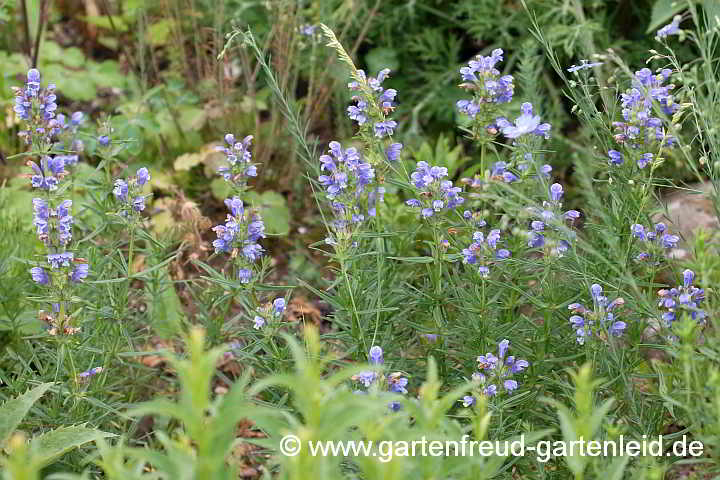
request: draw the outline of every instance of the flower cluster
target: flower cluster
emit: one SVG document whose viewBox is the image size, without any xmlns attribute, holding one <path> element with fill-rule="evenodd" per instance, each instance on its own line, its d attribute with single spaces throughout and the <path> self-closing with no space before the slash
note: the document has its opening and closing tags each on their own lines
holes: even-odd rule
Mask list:
<svg viewBox="0 0 720 480">
<path fill-rule="evenodd" d="M 518 388 L 518 382 L 511 377 L 515 374 L 521 372 L 530 365 L 528 361 L 521 359 L 516 359 L 514 355 L 505 357 L 510 347 L 510 340 L 504 339 L 498 343 L 498 355 L 496 356 L 491 352 L 477 357 L 478 371 L 472 374 L 472 379 L 475 386 L 475 395 L 479 394 L 489 397 L 494 397 L 499 393 L 498 389 L 500 385 L 509 395 Z M 476 404 L 476 396 L 468 395 L 462 398 L 463 406 L 468 407 Z"/>
<path fill-rule="evenodd" d="M 500 130 L 505 137 L 513 139 L 517 139 L 527 135 L 533 135 L 547 139 L 551 138 L 550 137 L 551 124 L 547 123 L 541 123 L 540 115 L 533 115 L 533 108 L 532 104 L 528 102 L 524 102 L 521 106 L 521 110 L 522 114 L 512 123 L 504 117 L 500 117 L 495 120 L 495 127 Z"/>
<path fill-rule="evenodd" d="M 70 298 L 73 285 L 81 282 L 89 275 L 89 266 L 86 260 L 77 257 L 70 249 L 74 219 L 72 213 L 72 201 L 62 197 L 67 189 L 68 166 L 77 161 L 75 156 L 46 155 L 52 146 L 50 142 L 64 126 L 64 116 L 56 117 L 55 86 L 50 84 L 46 89 L 40 89 L 40 73 L 32 68 L 28 73 L 26 87 L 16 92 L 15 112 L 24 120 L 27 129 L 23 131 L 29 144 L 33 144 L 41 150 L 39 161 L 28 161 L 27 165 L 33 170 L 29 177 L 32 188 L 38 191 L 39 196 L 32 198 L 33 223 L 38 239 L 44 244 L 46 251 L 43 261 L 35 264 L 29 272 L 34 282 L 45 287 L 52 312 L 40 311 L 41 319 L 47 323 L 50 335 L 78 333 L 79 329 L 71 325 Z"/>
<path fill-rule="evenodd" d="M 490 56 L 485 56 L 478 55 L 465 66 L 461 68 L 460 72 L 463 82 L 460 86 L 475 93 L 472 100 L 459 100 L 456 104 L 458 111 L 481 122 L 483 127 L 491 122 L 498 114 L 497 104 L 509 103 L 512 99 L 514 91 L 513 77 L 509 75 L 502 75 L 496 67 L 496 63 L 503 61 L 503 49 L 494 49 Z"/>
<path fill-rule="evenodd" d="M 28 145 L 34 144 L 43 151 L 48 151 L 53 136 L 60 132 L 56 118 L 57 103 L 56 103 L 55 84 L 48 84 L 46 88 L 41 88 L 41 76 L 39 70 L 32 68 L 27 73 L 27 79 L 24 88 L 13 87 L 15 94 L 15 100 L 14 111 L 21 120 L 25 121 L 27 129 L 19 131 L 19 136 L 23 138 Z"/>
<path fill-rule="evenodd" d="M 64 247 L 71 241 L 72 237 L 73 216 L 71 214 L 72 200 L 64 200 L 55 208 L 51 208 L 47 200 L 37 197 L 32 199 L 33 207 L 33 225 L 36 229 L 36 233 L 38 237 L 47 247 L 51 247 L 57 249 Z"/>
<path fill-rule="evenodd" d="M 121 179 L 116 179 L 112 192 L 115 197 L 121 204 L 121 215 L 126 216 L 132 211 L 139 213 L 145 209 L 145 203 L 146 195 L 142 195 L 142 188 L 150 181 L 150 174 L 147 168 L 143 167 L 137 170 L 135 177 L 131 177 L 128 181 Z"/>
<path fill-rule="evenodd" d="M 569 320 L 570 324 L 575 331 L 577 338 L 577 343 L 584 345 L 587 338 L 599 338 L 603 340 L 607 340 L 607 334 L 618 337 L 622 335 L 627 326 L 625 322 L 616 320 L 613 311 L 616 307 L 624 305 L 624 299 L 620 297 L 608 303 L 608 298 L 603 295 L 603 289 L 599 284 L 594 284 L 590 287 L 590 291 L 594 306 L 590 309 L 579 303 L 572 303 L 567 308 L 574 313 Z"/>
<path fill-rule="evenodd" d="M 669 69 L 664 69 L 654 75 L 650 69 L 645 68 L 634 73 L 631 88 L 621 95 L 621 100 L 623 121 L 612 122 L 616 132 L 615 139 L 620 145 L 625 146 L 625 154 L 618 150 L 612 149 L 608 151 L 609 165 L 618 166 L 625 163 L 625 156 L 629 155 L 635 162 L 639 169 L 643 169 L 655 159 L 663 148 L 672 146 L 676 143 L 674 138 L 666 134 L 665 125 L 661 118 L 654 116 L 653 103 L 657 101 L 665 115 L 671 115 L 677 111 L 679 107 L 674 101 L 670 91 L 674 88 L 673 84 L 664 85 L 673 72 Z"/>
<path fill-rule="evenodd" d="M 416 170 L 410 174 L 410 179 L 411 183 L 418 191 L 420 199 L 411 199 L 406 201 L 407 205 L 414 208 L 419 208 L 423 218 L 429 218 L 440 212 L 454 209 L 463 204 L 465 200 L 460 194 L 462 190 L 460 187 L 455 187 L 451 181 L 442 179 L 448 176 L 448 171 L 446 167 L 434 166 L 429 166 L 424 160 L 416 163 Z"/>
<path fill-rule="evenodd" d="M 667 310 L 662 314 L 662 318 L 668 327 L 677 319 L 677 309 L 688 311 L 693 320 L 700 322 L 705 319 L 706 314 L 703 310 L 699 309 L 699 305 L 704 299 L 704 289 L 699 288 L 692 285 L 695 275 L 692 270 L 686 269 L 683 273 L 683 285 L 668 290 L 664 288 L 657 293 L 660 298 L 659 307 Z"/>
<path fill-rule="evenodd" d="M 218 238 L 212 242 L 216 253 L 231 253 L 238 264 L 237 276 L 241 283 L 250 283 L 253 278 L 253 264 L 263 256 L 264 250 L 258 242 L 261 238 L 265 238 L 265 226 L 260 216 L 253 210 L 245 207 L 240 197 L 233 197 L 225 200 L 225 204 L 230 212 L 227 216 L 224 224 L 212 228 Z"/>
<path fill-rule="evenodd" d="M 571 224 L 581 216 L 577 210 L 569 210 L 563 213 L 561 200 L 564 194 L 563 187 L 558 183 L 553 183 L 549 189 L 549 201 L 543 201 L 543 208 L 532 207 L 527 210 L 537 219 L 531 221 L 530 226 L 528 245 L 531 248 L 542 248 L 546 254 L 561 256 L 569 249 L 574 238 L 574 232 L 565 225 L 568 220 Z"/>
<path fill-rule="evenodd" d="M 361 127 L 361 133 L 368 137 L 372 136 L 377 140 L 391 137 L 397 127 L 397 122 L 388 117 L 396 106 L 395 99 L 397 91 L 391 88 L 386 89 L 382 87 L 382 83 L 389 77 L 390 69 L 386 69 L 379 71 L 377 77 L 366 77 L 364 70 L 357 70 L 356 79 L 347 85 L 350 90 L 358 93 L 353 95 L 352 100 L 355 103 L 347 108 L 348 116 Z M 384 148 L 386 159 L 391 162 L 397 160 L 403 147 L 402 143 L 391 142 Z"/>
<path fill-rule="evenodd" d="M 56 190 L 61 182 L 68 174 L 65 168 L 65 159 L 61 156 L 49 156 L 45 155 L 37 163 L 33 161 L 28 161 L 27 165 L 31 168 L 33 172 L 30 177 L 32 187 L 43 190 L 52 191 Z"/>
<path fill-rule="evenodd" d="M 320 157 L 321 164 L 320 169 L 322 173 L 318 178 L 319 183 L 324 189 L 335 218 L 330 224 L 336 236 L 327 238 L 326 243 L 334 245 L 339 241 L 347 242 L 351 239 L 355 226 L 365 220 L 365 213 L 369 216 L 376 216 L 376 204 L 383 201 L 385 191 L 384 187 L 368 188 L 375 178 L 375 170 L 369 163 L 363 162 L 359 152 L 353 147 L 344 149 L 338 141 L 332 141 L 329 145 L 329 155 L 325 154 Z"/>
<path fill-rule="evenodd" d="M 387 375 L 379 374 L 375 371 L 363 371 L 358 374 L 353 376 L 351 380 L 361 383 L 365 388 L 369 389 L 374 386 L 377 391 L 386 391 L 396 394 L 407 394 L 408 379 L 404 377 L 402 372 L 394 372 Z M 378 346 L 372 346 L 368 354 L 369 364 L 378 366 L 384 364 L 383 352 L 382 348 Z M 399 410 L 401 406 L 398 402 L 393 401 L 389 403 L 388 407 L 393 411 Z M 366 391 L 358 390 L 354 393 L 362 394 L 366 394 Z"/>
<path fill-rule="evenodd" d="M 675 248 L 680 239 L 679 236 L 667 233 L 667 226 L 661 222 L 654 225 L 654 230 L 647 228 L 640 224 L 631 224 L 631 233 L 633 237 L 643 242 L 645 246 L 641 252 L 636 255 L 636 260 L 647 260 L 655 255 L 662 254 L 668 249 Z"/>
<path fill-rule="evenodd" d="M 68 167 L 77 163 L 79 158 L 77 154 L 84 151 L 84 141 L 78 138 L 78 133 L 79 127 L 85 122 L 85 114 L 80 111 L 76 111 L 70 117 L 69 121 L 66 120 L 66 116 L 60 112 L 56 117 L 57 127 L 57 137 L 58 141 L 56 147 L 69 153 L 61 156 Z"/>
<path fill-rule="evenodd" d="M 527 152 L 522 155 L 523 160 L 517 162 L 515 168 L 517 174 L 512 171 L 512 165 L 502 161 L 494 162 L 490 175 L 492 180 L 498 180 L 507 183 L 512 183 L 524 178 L 532 177 L 549 179 L 552 171 L 552 165 L 546 164 L 537 167 L 538 171 L 536 176 L 531 174 L 531 165 L 534 165 L 532 152 Z"/>
<path fill-rule="evenodd" d="M 217 146 L 216 150 L 225 153 L 228 165 L 218 168 L 218 172 L 223 176 L 224 180 L 231 184 L 236 192 L 241 193 L 246 189 L 249 178 L 257 176 L 257 169 L 256 165 L 252 163 L 252 156 L 250 148 L 253 137 L 252 135 L 246 136 L 243 140 L 238 142 L 233 134 L 227 133 L 224 138 L 227 146 Z"/>
<path fill-rule="evenodd" d="M 463 259 L 463 263 L 473 265 L 477 265 L 479 273 L 484 277 L 488 277 L 490 270 L 488 265 L 495 261 L 505 259 L 510 257 L 510 251 L 504 248 L 498 249 L 498 243 L 500 240 L 500 229 L 492 229 L 487 236 L 481 231 L 474 232 L 472 237 L 473 241 L 468 247 L 462 250 Z"/>
<path fill-rule="evenodd" d="M 253 328 L 259 330 L 272 321 L 282 317 L 286 307 L 286 302 L 284 298 L 276 298 L 273 302 L 262 307 L 257 307 L 257 313 L 254 318 L 254 324 Z"/>
</svg>

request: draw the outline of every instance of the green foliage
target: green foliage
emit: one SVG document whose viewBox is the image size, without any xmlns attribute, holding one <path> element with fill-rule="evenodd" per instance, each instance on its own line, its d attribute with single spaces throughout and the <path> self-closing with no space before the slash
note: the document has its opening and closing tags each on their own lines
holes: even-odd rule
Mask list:
<svg viewBox="0 0 720 480">
<path fill-rule="evenodd" d="M 18 86 L 28 67 L 21 11 L 13 4 L 0 4 L 2 76 L 1 80 L 0 188 L 0 390 L 7 399 L 0 409 L 0 446 L 6 447 L 4 478 L 16 480 L 51 474 L 54 479 L 231 479 L 243 475 L 286 479 L 545 478 L 657 479 L 685 463 L 710 476 L 719 471 L 720 341 L 713 323 L 719 309 L 714 286 L 720 279 L 715 233 L 696 233 L 682 251 L 645 263 L 634 260 L 639 244 L 628 229 L 631 223 L 654 224 L 664 213 L 665 191 L 693 192 L 710 216 L 720 213 L 720 136 L 717 1 L 687 1 L 473 0 L 392 2 L 203 0 L 159 3 L 123 0 L 102 13 L 71 13 L 85 32 L 64 39 L 65 5 L 53 4 L 38 53 L 43 80 L 57 82 L 62 110 L 85 110 L 93 116 L 79 131 L 87 147 L 66 191 L 73 201 L 74 239 L 68 248 L 91 265 L 90 276 L 57 305 L 79 330 L 64 336 L 48 328 L 49 294 L 27 274 L 48 252 L 34 234 L 31 199 L 43 194 L 27 188 L 25 160 L 39 156 L 21 144 L 9 86 Z M 702 458 L 610 459 L 575 454 L 545 462 L 529 456 L 407 456 L 391 450 L 374 455 L 315 455 L 309 450 L 311 441 L 397 442 L 518 439 L 559 441 L 635 439 L 661 434 L 699 439 L 707 447 Z M 638 177 L 608 166 L 607 151 L 617 145 L 612 124 L 621 118 L 617 95 L 631 84 L 632 70 L 671 67 L 679 111 L 671 118 L 653 106 L 678 142 Z M 552 140 L 510 139 L 488 132 L 488 142 L 474 144 L 453 103 L 465 96 L 458 87 L 460 65 L 499 46 L 505 50 L 502 70 L 515 76 L 515 98 L 502 112 L 512 121 L 522 101 L 531 101 L 542 120 L 552 123 Z M 334 249 L 324 240 L 333 213 L 318 181 L 318 155 L 330 138 L 358 148 L 377 170 L 372 187 L 385 187 L 385 201 L 354 232 L 351 249 Z M 386 67 L 394 70 L 384 86 L 398 90 L 396 139 L 405 145 L 400 161 L 389 163 L 376 139 L 357 134 L 347 116 L 347 82 Z M 263 218 L 268 236 L 252 287 L 240 281 L 235 268 L 242 249 L 215 255 L 209 229 L 227 215 L 222 200 L 235 195 Z M 464 185 L 465 204 L 451 216 L 423 219 L 405 201 L 422 195 L 407 177 L 419 161 L 448 168 L 448 179 Z M 624 299 L 615 314 L 628 325 L 622 339 L 603 331 L 581 346 L 569 324 L 569 304 L 595 302 L 588 294 L 590 285 L 601 284 L 608 297 Z M 529 223 L 547 208 L 549 184 L 558 181 L 566 187 L 563 210 L 578 209 L 582 219 L 556 226 L 556 232 L 573 235 L 572 247 L 562 255 L 528 245 Z M 212 150 L 227 132 L 256 135 L 252 153 L 261 175 L 240 192 L 215 174 L 225 160 Z M 530 361 L 515 390 L 489 396 L 477 375 L 478 355 L 495 352 L 501 339 L 512 339 L 512 355 Z M 679 285 L 684 268 L 692 268 L 705 294 L 706 325 L 681 315 L 670 328 L 663 321 L 657 290 Z M 115 178 L 129 178 L 145 164 L 151 171 L 146 211 L 123 216 L 113 192 Z M 488 275 L 467 259 L 477 232 L 498 229 L 510 259 L 487 258 Z M 532 170 L 516 183 L 501 182 L 493 166 L 526 157 Z M 282 297 L 288 304 L 271 325 L 254 327 L 255 318 Z M 658 43 L 651 34 L 680 13 L 683 32 Z M 408 379 L 407 394 L 384 392 L 390 374 Z M 298 455 L 282 455 L 280 441 L 293 434 L 301 447 Z M 566 68 L 584 58 L 604 64 L 572 74 Z M 372 345 L 383 347 L 384 365 L 365 363 Z M 39 1 L 30 5 L 29 33 L 38 33 Z M 356 379 L 370 368 L 381 376 L 368 388 Z M 96 137 L 111 133 L 112 146 L 101 149 Z M 314 35 L 302 35 L 299 26 L 319 25 Z M 553 166 L 552 177 L 538 174 L 545 162 Z"/>
<path fill-rule="evenodd" d="M 46 383 L 38 386 L 18 397 L 6 401 L 0 408 L 0 446 L 4 445 L 9 439 L 11 435 L 22 421 L 34 404 L 52 385 L 52 383 Z"/>
<path fill-rule="evenodd" d="M 52 387 L 54 383 L 44 383 L 28 391 L 24 394 L 8 400 L 0 406 L 0 448 L 9 445 L 10 457 L 0 456 L 0 464 L 7 468 L 4 479 L 11 480 L 21 480 L 38 478 L 39 471 L 68 452 L 74 449 L 96 440 L 113 436 L 99 430 L 82 426 L 63 427 L 32 437 L 27 444 L 24 436 L 18 433 L 10 437 L 36 402 Z"/>
</svg>

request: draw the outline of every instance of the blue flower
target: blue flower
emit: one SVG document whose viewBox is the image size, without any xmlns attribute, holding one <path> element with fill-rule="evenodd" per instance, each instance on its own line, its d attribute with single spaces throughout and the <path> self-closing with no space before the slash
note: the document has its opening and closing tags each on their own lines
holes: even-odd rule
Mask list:
<svg viewBox="0 0 720 480">
<path fill-rule="evenodd" d="M 505 136 L 509 138 L 515 139 L 528 134 L 532 134 L 546 138 L 550 137 L 549 131 L 551 127 L 549 123 L 541 123 L 540 117 L 533 114 L 533 108 L 532 104 L 526 102 L 521 105 L 522 114 L 517 118 L 513 124 L 503 118 L 499 118 L 497 122 Z"/>
<path fill-rule="evenodd" d="M 403 143 L 391 143 L 386 149 L 386 156 L 388 160 L 392 162 L 397 161 L 401 153 L 403 147 Z"/>
<path fill-rule="evenodd" d="M 517 373 L 520 373 L 531 365 L 527 360 L 517 359 L 513 356 L 506 356 L 510 348 L 510 340 L 504 339 L 498 343 L 498 356 L 488 353 L 477 357 L 478 371 L 472 374 L 473 383 L 477 384 L 479 393 L 488 397 L 492 397 L 498 394 L 497 384 L 502 385 L 506 393 L 510 394 L 518 388 L 518 381 L 510 377 Z M 466 396 L 463 400 L 463 405 L 467 407 L 474 404 L 474 398 L 470 396 Z"/>
<path fill-rule="evenodd" d="M 414 208 L 420 208 L 422 217 L 429 218 L 443 210 L 451 210 L 463 204 L 465 199 L 460 194 L 462 189 L 458 187 L 454 187 L 452 182 L 447 180 L 442 179 L 448 175 L 447 167 L 431 166 L 423 161 L 416 163 L 416 170 L 410 174 L 410 183 L 420 190 L 419 194 L 423 199 L 422 201 L 417 199 L 406 200 L 406 204 Z"/>
<path fill-rule="evenodd" d="M 306 24 L 299 26 L 300 33 L 306 36 L 311 37 L 315 34 L 315 30 L 317 29 L 317 25 Z"/>
<path fill-rule="evenodd" d="M 389 390 L 394 393 L 407 394 L 408 392 L 406 388 L 408 384 L 408 378 L 402 377 L 400 372 L 395 372 L 388 375 L 387 380 Z"/>
<path fill-rule="evenodd" d="M 236 217 L 240 217 L 244 214 L 244 210 L 243 201 L 239 197 L 235 196 L 227 199 L 226 198 L 224 202 L 227 207 L 232 215 Z"/>
<path fill-rule="evenodd" d="M 138 169 L 136 173 L 137 184 L 141 186 L 145 185 L 150 179 L 151 177 L 149 172 L 147 168 L 143 167 L 139 169 Z"/>
<path fill-rule="evenodd" d="M 393 120 L 384 121 L 375 123 L 373 128 L 376 137 L 381 138 L 393 135 L 394 130 L 397 126 L 397 122 Z"/>
<path fill-rule="evenodd" d="M 582 215 L 577 210 L 569 210 L 563 213 L 561 209 L 562 205 L 561 201 L 564 194 L 563 186 L 555 182 L 549 189 L 549 201 L 544 201 L 541 208 L 529 206 L 528 211 L 541 220 L 533 220 L 530 224 L 531 231 L 527 232 L 529 248 L 544 248 L 546 253 L 558 256 L 562 256 L 570 247 L 576 233 L 565 226 L 566 221 L 571 224 Z"/>
<path fill-rule="evenodd" d="M 616 150 L 612 149 L 608 151 L 609 160 L 609 164 L 614 165 L 621 165 L 624 163 L 624 159 L 622 153 Z"/>
<path fill-rule="evenodd" d="M 573 73 L 583 70 L 593 68 L 604 64 L 601 62 L 596 62 L 590 63 L 588 60 L 582 59 L 580 65 L 573 65 L 567 69 L 568 72 Z"/>
<path fill-rule="evenodd" d="M 476 399 L 472 396 L 467 395 L 463 397 L 461 401 L 463 405 L 463 407 L 468 407 L 472 406 L 476 403 Z"/>
<path fill-rule="evenodd" d="M 463 260 L 465 264 L 477 265 L 481 276 L 485 277 L 489 276 L 489 269 L 486 265 L 496 260 L 506 259 L 510 257 L 510 252 L 506 249 L 497 250 L 497 244 L 500 239 L 500 229 L 493 229 L 485 239 L 484 232 L 478 231 L 474 232 L 473 237 L 473 242 L 466 248 L 462 250 Z"/>
<path fill-rule="evenodd" d="M 675 102 L 670 92 L 675 85 L 664 85 L 673 72 L 669 69 L 664 69 L 654 75 L 650 69 L 645 68 L 638 71 L 633 75 L 631 88 L 621 94 L 622 121 L 612 122 L 616 132 L 615 138 L 618 143 L 625 145 L 631 149 L 638 149 L 643 148 L 646 152 L 650 149 L 655 150 L 657 154 L 663 147 L 671 147 L 676 143 L 674 138 L 666 134 L 666 128 L 664 122 L 661 118 L 654 116 L 653 102 L 657 102 L 665 114 L 671 117 L 679 107 Z M 644 167 L 652 157 L 644 156 L 638 160 L 638 166 Z M 614 160 L 611 155 L 611 164 L 620 165 L 619 158 Z"/>
<path fill-rule="evenodd" d="M 263 327 L 264 326 L 266 322 L 264 318 L 258 315 L 257 314 L 254 318 L 254 324 L 253 328 L 255 329 L 259 329 Z"/>
<path fill-rule="evenodd" d="M 368 357 L 370 364 L 379 365 L 384 362 L 383 357 L 383 351 L 381 347 L 377 346 L 373 346 L 369 351 Z"/>
<path fill-rule="evenodd" d="M 132 203 L 132 207 L 134 211 L 139 212 L 143 211 L 145 208 L 145 197 L 143 196 L 137 196 L 133 199 Z"/>
<path fill-rule="evenodd" d="M 70 280 L 75 283 L 83 282 L 81 281 L 88 277 L 89 271 L 89 264 L 76 264 L 75 267 L 69 275 Z"/>
<path fill-rule="evenodd" d="M 273 302 L 273 310 L 276 315 L 280 315 L 284 312 L 286 307 L 286 303 L 284 298 L 276 298 Z"/>
<path fill-rule="evenodd" d="M 627 326 L 625 322 L 616 320 L 614 310 L 619 306 L 624 305 L 624 299 L 620 297 L 610 302 L 607 297 L 603 295 L 603 288 L 598 284 L 592 284 L 590 288 L 590 293 L 593 303 L 592 310 L 579 303 L 569 304 L 568 309 L 575 314 L 569 318 L 570 325 L 576 333 L 576 342 L 582 345 L 586 344 L 587 339 L 597 339 L 605 341 L 606 337 L 605 332 L 612 336 L 621 336 L 624 332 Z"/>
<path fill-rule="evenodd" d="M 673 17 L 673 19 L 671 23 L 664 26 L 656 32 L 656 36 L 658 39 L 662 39 L 666 38 L 671 35 L 679 35 L 680 31 L 679 25 L 682 20 L 682 16 L 677 15 Z"/>
<path fill-rule="evenodd" d="M 50 283 L 50 278 L 47 272 L 44 268 L 40 267 L 33 267 L 30 271 L 33 280 L 38 284 L 42 285 L 46 285 Z"/>
<path fill-rule="evenodd" d="M 78 376 L 81 379 L 85 380 L 100 373 L 104 371 L 103 367 L 94 367 L 86 371 L 79 373 Z"/>
<path fill-rule="evenodd" d="M 359 95 L 353 95 L 352 100 L 356 103 L 347 108 L 348 116 L 362 127 L 368 124 L 371 118 L 375 137 L 380 138 L 391 136 L 397 126 L 396 122 L 388 118 L 389 113 L 395 108 L 395 98 L 398 92 L 394 89 L 386 89 L 381 85 L 389 75 L 391 70 L 386 68 L 379 71 L 377 77 L 366 77 L 364 70 L 356 71 L 356 79 L 348 84 L 349 90 L 358 91 Z"/>
<path fill-rule="evenodd" d="M 493 111 L 493 105 L 507 103 L 512 100 L 514 90 L 513 77 L 509 75 L 502 75 L 495 65 L 503 60 L 503 50 L 498 48 L 492 51 L 491 55 L 485 57 L 478 55 L 465 66 L 459 70 L 463 81 L 462 87 L 475 92 L 474 100 L 461 100 L 456 103 L 458 110 L 474 119 L 482 110 L 488 110 L 481 115 L 485 117 Z"/>
<path fill-rule="evenodd" d="M 667 249 L 675 248 L 680 239 L 679 235 L 672 235 L 667 232 L 667 226 L 661 222 L 654 225 L 654 230 L 648 229 L 640 224 L 632 224 L 630 228 L 632 237 L 633 237 L 645 243 L 642 251 L 635 256 L 636 260 L 646 261 L 656 256 L 667 255 Z"/>
<path fill-rule="evenodd" d="M 114 184 L 113 193 L 118 201 L 126 202 L 129 189 L 128 183 L 121 179 L 117 179 Z"/>
<path fill-rule="evenodd" d="M 375 217 L 377 204 L 383 201 L 385 189 L 381 187 L 366 189 L 375 180 L 375 170 L 369 163 L 363 162 L 358 151 L 353 147 L 345 149 L 336 140 L 329 143 L 329 155 L 325 154 L 320 157 L 320 170 L 327 173 L 319 176 L 318 181 L 325 191 L 335 218 L 330 224 L 336 233 L 334 241 L 337 247 L 337 239 L 342 239 L 341 245 L 346 245 L 346 241 L 350 241 L 356 225 L 364 221 L 366 215 Z"/>
<path fill-rule="evenodd" d="M 651 153 L 646 153 L 642 155 L 641 155 L 639 159 L 637 160 L 637 164 L 640 169 L 645 168 L 648 164 L 652 162 L 653 158 L 653 154 Z"/>
<path fill-rule="evenodd" d="M 695 278 L 695 273 L 691 270 L 687 269 L 683 271 L 683 285 L 675 288 L 668 289 L 663 289 L 658 292 L 660 299 L 658 306 L 667 310 L 661 315 L 668 328 L 677 317 L 677 310 L 686 311 L 689 313 L 692 319 L 698 322 L 703 322 L 706 317 L 706 312 L 700 309 L 699 305 L 705 299 L 704 289 L 699 288 L 692 285 Z"/>
<path fill-rule="evenodd" d="M 241 283 L 249 283 L 252 277 L 252 271 L 246 268 L 243 268 L 238 271 L 238 279 L 239 279 Z"/>
<path fill-rule="evenodd" d="M 31 183 L 32 187 L 51 191 L 56 190 L 59 184 L 59 178 L 62 178 L 67 172 L 64 171 L 64 162 L 62 158 L 43 156 L 38 164 L 28 160 L 27 165 L 31 167 L 34 173 L 31 177 Z"/>
<path fill-rule="evenodd" d="M 228 164 L 218 168 L 217 172 L 221 174 L 224 180 L 232 184 L 236 190 L 244 190 L 247 186 L 249 177 L 253 177 L 257 176 L 257 168 L 252 162 L 252 155 L 250 149 L 253 137 L 252 135 L 248 135 L 238 142 L 233 134 L 228 133 L 223 137 L 226 145 L 215 147 L 216 150 L 225 154 Z"/>
<path fill-rule="evenodd" d="M 47 260 L 50 265 L 52 269 L 58 269 L 62 267 L 69 267 L 74 258 L 74 254 L 71 252 L 61 252 L 63 253 L 51 254 L 47 254 Z"/>
</svg>

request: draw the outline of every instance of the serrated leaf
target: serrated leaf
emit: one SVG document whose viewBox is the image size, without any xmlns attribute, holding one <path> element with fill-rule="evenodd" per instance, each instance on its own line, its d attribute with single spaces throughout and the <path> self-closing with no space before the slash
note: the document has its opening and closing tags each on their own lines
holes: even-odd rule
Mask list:
<svg viewBox="0 0 720 480">
<path fill-rule="evenodd" d="M 178 121 L 181 126 L 189 131 L 193 131 L 198 130 L 204 126 L 206 119 L 206 111 L 202 108 L 192 106 L 188 106 L 179 109 L 179 119 Z"/>
<path fill-rule="evenodd" d="M 88 443 L 101 438 L 107 438 L 116 436 L 113 434 L 82 426 L 72 426 L 59 428 L 33 438 L 31 441 L 31 446 L 37 454 L 35 458 L 43 465 L 48 465 L 69 451 Z"/>
<path fill-rule="evenodd" d="M 194 167 L 202 163 L 204 155 L 200 153 L 185 153 L 176 158 L 173 164 L 175 171 L 188 171 Z"/>
<path fill-rule="evenodd" d="M 4 445 L 35 403 L 54 383 L 44 383 L 15 398 L 6 401 L 0 408 L 0 448 Z"/>
<path fill-rule="evenodd" d="M 169 190 L 174 184 L 170 175 L 159 169 L 152 167 L 150 169 L 151 176 L 150 185 L 154 188 L 162 190 Z"/>
</svg>

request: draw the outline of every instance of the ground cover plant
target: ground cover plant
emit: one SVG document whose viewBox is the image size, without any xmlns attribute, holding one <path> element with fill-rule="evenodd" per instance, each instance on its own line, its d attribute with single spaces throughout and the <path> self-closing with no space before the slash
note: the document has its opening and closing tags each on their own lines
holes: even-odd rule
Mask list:
<svg viewBox="0 0 720 480">
<path fill-rule="evenodd" d="M 162 12 L 130 0 L 73 15 L 71 2 L 54 8 L 45 1 L 0 6 L 1 18 L 24 42 L 14 46 L 4 37 L 3 105 L 0 275 L 0 475 L 7 479 L 248 479 L 715 478 L 720 472 L 720 345 L 714 322 L 717 312 L 720 122 L 720 7 L 714 0 L 637 2 L 453 2 L 450 10 L 429 0 L 402 4 L 322 2 L 167 2 Z M 462 440 L 522 442 L 537 449 L 518 456 L 507 448 L 485 454 L 409 453 L 410 445 Z M 574 442 L 638 442 L 663 438 L 663 443 L 641 454 L 596 455 L 566 448 Z M 320 441 L 374 442 L 370 454 L 347 449 L 316 455 L 310 445 Z M 63 37 L 80 29 L 93 40 L 85 53 Z M 639 21 L 622 28 L 616 24 L 623 15 Z"/>
</svg>

